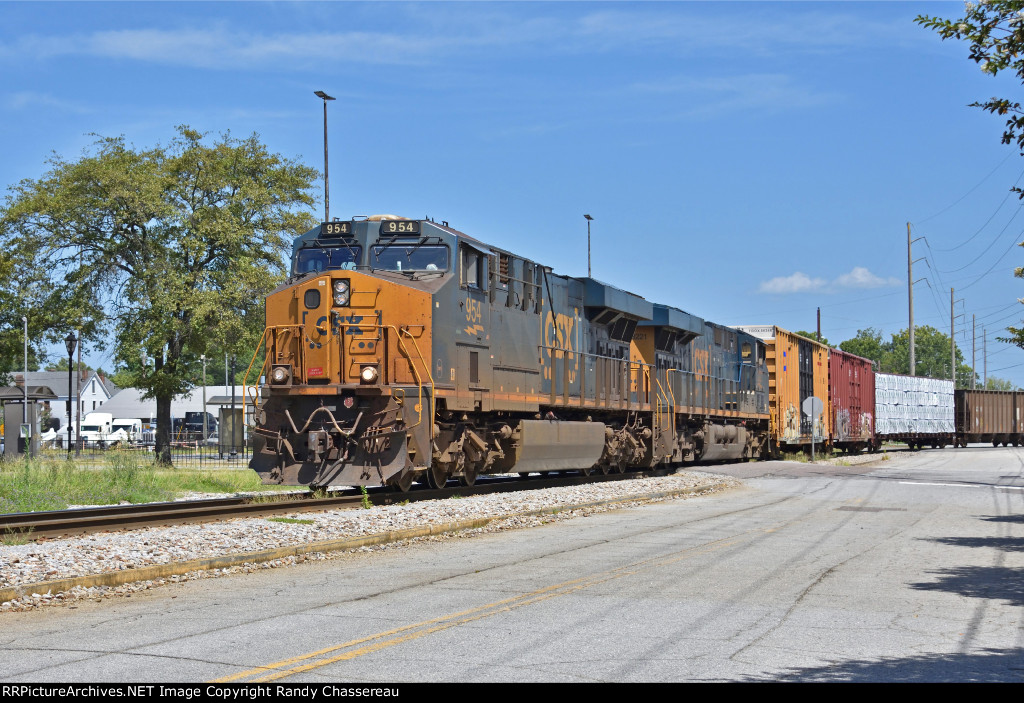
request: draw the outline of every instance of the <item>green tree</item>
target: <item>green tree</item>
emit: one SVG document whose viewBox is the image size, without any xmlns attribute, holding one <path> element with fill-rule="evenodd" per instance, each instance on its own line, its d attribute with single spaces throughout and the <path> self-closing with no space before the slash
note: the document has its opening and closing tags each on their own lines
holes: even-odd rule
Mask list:
<svg viewBox="0 0 1024 703">
<path fill-rule="evenodd" d="M 14 382 L 13 375 L 23 371 L 25 367 L 24 351 L 25 337 L 22 315 L 28 318 L 29 326 L 28 369 L 33 372 L 39 369 L 41 361 L 45 359 L 44 340 L 40 338 L 40 320 L 33 312 L 32 302 L 27 299 L 16 275 L 19 268 L 19 262 L 13 252 L 0 249 L 0 386 L 10 385 Z"/>
<path fill-rule="evenodd" d="M 978 64 L 982 71 L 993 76 L 1005 71 L 1013 73 L 1024 84 L 1024 0 L 981 0 L 981 2 L 966 2 L 964 16 L 957 19 L 947 19 L 924 15 L 917 16 L 916 22 L 937 32 L 943 40 L 948 39 L 964 40 L 970 44 L 969 59 Z M 994 97 L 970 105 L 1005 118 L 1002 143 L 1014 145 L 1024 157 L 1024 110 L 1018 101 L 1006 98 Z M 1006 327 L 1011 336 L 997 339 L 1024 348 L 1024 325 Z M 1015 277 L 1024 278 L 1024 267 L 1016 267 L 1014 272 Z M 1024 199 L 1024 189 L 1015 186 L 1012 190 Z"/>
<path fill-rule="evenodd" d="M 930 326 L 915 326 L 915 375 L 932 378 L 950 379 L 950 337 Z M 886 346 L 880 370 L 887 373 L 909 374 L 909 331 L 905 329 L 898 333 L 894 333 Z M 956 387 L 970 387 L 973 373 L 969 365 L 964 364 L 962 352 L 956 346 L 955 351 L 957 367 Z"/>
<path fill-rule="evenodd" d="M 886 351 L 881 332 L 873 328 L 869 328 L 862 330 L 858 330 L 857 335 L 853 338 L 840 343 L 839 348 L 846 352 L 869 359 L 875 362 L 876 368 L 880 366 Z"/>
<path fill-rule="evenodd" d="M 1012 381 L 995 377 L 987 377 L 984 387 L 988 390 L 1007 391 L 1011 391 L 1016 390 L 1016 388 Z"/>
<path fill-rule="evenodd" d="M 819 339 L 817 338 L 817 334 L 814 332 L 798 331 L 793 334 L 815 341 L 819 341 L 822 345 L 831 346 L 828 341 L 824 336 Z"/>
<path fill-rule="evenodd" d="M 89 340 L 114 342 L 120 381 L 142 389 L 157 402 L 157 458 L 170 464 L 171 398 L 192 388 L 201 355 L 211 348 L 249 355 L 262 332 L 264 297 L 285 275 L 284 254 L 292 237 L 310 228 L 314 220 L 309 211 L 317 170 L 269 152 L 256 135 L 240 141 L 226 134 L 207 145 L 205 135 L 183 125 L 169 145 L 137 150 L 120 138 L 100 138 L 77 162 L 52 157 L 49 170 L 40 180 L 26 180 L 11 188 L 0 218 L 0 249 L 9 247 L 26 267 L 23 287 L 41 301 L 58 340 L 72 323 Z"/>
<path fill-rule="evenodd" d="M 839 344 L 840 349 L 870 359 L 876 363 L 876 370 L 884 373 L 909 374 L 909 333 L 907 329 L 891 335 L 889 340 L 883 341 L 881 332 L 873 327 L 858 331 L 855 337 Z M 915 375 L 941 379 L 950 379 L 950 337 L 929 326 L 915 326 Z M 962 351 L 957 346 L 955 350 L 957 367 L 956 388 L 970 387 L 972 375 L 971 367 L 964 364 Z"/>
</svg>

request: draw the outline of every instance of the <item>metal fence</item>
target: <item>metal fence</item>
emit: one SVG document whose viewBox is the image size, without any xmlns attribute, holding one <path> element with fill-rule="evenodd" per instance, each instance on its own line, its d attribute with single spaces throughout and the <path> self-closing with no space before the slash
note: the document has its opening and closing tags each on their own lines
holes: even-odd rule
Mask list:
<svg viewBox="0 0 1024 703">
<path fill-rule="evenodd" d="M 178 432 L 171 438 L 171 452 L 172 464 L 177 467 L 210 469 L 219 468 L 246 469 L 252 452 L 248 438 L 234 446 L 227 442 L 222 442 L 215 435 L 204 440 L 201 432 Z M 109 462 L 112 452 L 137 454 L 141 461 L 155 460 L 155 440 L 153 431 L 144 431 L 139 441 L 133 443 L 83 440 L 71 449 L 70 456 L 77 463 L 85 465 L 102 465 Z M 46 461 L 62 461 L 68 458 L 67 437 L 59 437 L 41 445 L 37 458 Z"/>
</svg>

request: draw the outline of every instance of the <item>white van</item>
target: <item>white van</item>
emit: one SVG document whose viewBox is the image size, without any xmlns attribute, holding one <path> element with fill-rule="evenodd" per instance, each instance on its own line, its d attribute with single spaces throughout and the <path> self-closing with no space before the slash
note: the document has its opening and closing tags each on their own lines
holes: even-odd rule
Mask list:
<svg viewBox="0 0 1024 703">
<path fill-rule="evenodd" d="M 135 445 L 142 441 L 142 422 L 138 419 L 133 419 L 120 418 L 113 419 L 109 439 L 109 444 Z"/>
<path fill-rule="evenodd" d="M 81 426 L 81 438 L 84 442 L 86 446 L 97 446 L 102 447 L 107 445 L 110 440 L 109 437 L 112 431 L 113 416 L 109 413 L 95 412 L 91 412 L 83 418 Z"/>
</svg>

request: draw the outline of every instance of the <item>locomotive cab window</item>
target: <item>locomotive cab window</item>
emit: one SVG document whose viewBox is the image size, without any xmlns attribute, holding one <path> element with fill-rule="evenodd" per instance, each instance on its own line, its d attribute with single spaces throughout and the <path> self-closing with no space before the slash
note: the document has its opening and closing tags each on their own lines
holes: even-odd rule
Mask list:
<svg viewBox="0 0 1024 703">
<path fill-rule="evenodd" d="M 461 247 L 461 285 L 466 288 L 481 290 L 485 290 L 485 255 L 467 246 Z"/>
<path fill-rule="evenodd" d="M 296 255 L 294 269 L 295 275 L 311 272 L 329 270 L 353 270 L 360 262 L 362 251 L 361 245 L 351 245 L 347 247 L 321 247 L 301 249 Z"/>
<path fill-rule="evenodd" d="M 371 252 L 371 268 L 395 271 L 443 272 L 448 270 L 448 246 L 434 244 L 428 245 L 417 242 L 399 241 L 386 244 L 373 246 Z"/>
</svg>

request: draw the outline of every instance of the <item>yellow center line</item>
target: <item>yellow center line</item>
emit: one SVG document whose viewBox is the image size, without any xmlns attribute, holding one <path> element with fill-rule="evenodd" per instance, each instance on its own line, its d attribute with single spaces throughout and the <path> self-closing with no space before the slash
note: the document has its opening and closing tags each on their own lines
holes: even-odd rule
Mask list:
<svg viewBox="0 0 1024 703">
<path fill-rule="evenodd" d="M 769 529 L 759 528 L 687 549 L 668 557 L 655 557 L 582 578 L 563 582 L 505 599 L 455 613 L 385 631 L 213 680 L 212 683 L 224 683 L 246 679 L 252 682 L 266 682 L 283 678 L 338 662 L 352 659 L 425 636 L 553 598 L 566 595 L 647 569 L 660 567 L 736 545 L 741 537 L 773 531 Z"/>
</svg>

